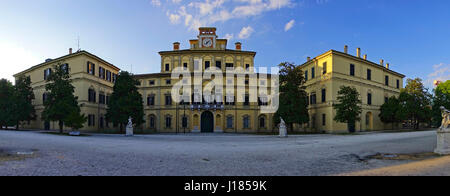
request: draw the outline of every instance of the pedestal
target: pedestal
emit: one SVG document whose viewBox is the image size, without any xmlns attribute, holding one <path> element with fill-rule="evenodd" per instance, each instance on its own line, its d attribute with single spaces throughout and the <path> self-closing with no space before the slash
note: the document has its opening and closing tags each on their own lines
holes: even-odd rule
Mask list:
<svg viewBox="0 0 450 196">
<path fill-rule="evenodd" d="M 201 132 L 198 126 L 194 126 L 193 131 L 192 129 L 191 133 L 201 133 Z"/>
<path fill-rule="evenodd" d="M 126 130 L 126 136 L 133 136 L 134 135 L 133 130 L 133 128 L 131 127 L 127 127 Z"/>
<path fill-rule="evenodd" d="M 450 129 L 447 129 L 443 130 L 438 130 L 437 135 L 437 147 L 435 151 L 435 153 L 442 155 L 449 155 L 450 153 Z"/>
<path fill-rule="evenodd" d="M 285 127 L 280 127 L 279 130 L 280 134 L 279 137 L 284 138 L 288 137 L 287 132 L 287 128 Z"/>
</svg>

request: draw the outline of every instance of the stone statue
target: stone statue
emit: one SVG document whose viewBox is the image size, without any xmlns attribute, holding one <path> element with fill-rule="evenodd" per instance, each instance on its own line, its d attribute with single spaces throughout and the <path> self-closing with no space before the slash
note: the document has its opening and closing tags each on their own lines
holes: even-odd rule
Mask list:
<svg viewBox="0 0 450 196">
<path fill-rule="evenodd" d="M 285 121 L 281 118 L 281 122 L 279 126 L 279 131 L 280 133 L 279 137 L 288 137 L 287 133 L 287 129 Z"/>
<path fill-rule="evenodd" d="M 442 113 L 442 123 L 440 128 L 438 129 L 437 134 L 437 147 L 435 151 L 435 153 L 437 153 L 441 155 L 449 155 L 450 153 L 450 128 L 449 130 L 450 122 L 450 111 L 445 108 L 446 107 L 441 106 L 440 108 Z"/>
<path fill-rule="evenodd" d="M 129 117 L 127 126 L 126 127 L 126 136 L 132 136 L 134 135 L 133 130 L 133 126 L 132 119 L 133 118 Z"/>
<path fill-rule="evenodd" d="M 450 111 L 445 108 L 446 107 L 441 106 L 440 108 L 442 113 L 442 119 L 441 128 L 440 126 L 441 131 L 444 131 L 449 128 L 450 124 Z"/>
</svg>

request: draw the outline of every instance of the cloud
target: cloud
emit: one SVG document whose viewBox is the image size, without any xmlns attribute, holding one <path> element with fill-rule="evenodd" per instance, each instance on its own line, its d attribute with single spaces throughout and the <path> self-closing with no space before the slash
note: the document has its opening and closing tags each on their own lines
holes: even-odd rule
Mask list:
<svg viewBox="0 0 450 196">
<path fill-rule="evenodd" d="M 5 78 L 14 83 L 13 75 L 25 70 L 44 61 L 43 57 L 36 56 L 31 52 L 27 50 L 23 47 L 16 43 L 5 40 L 0 40 L 0 59 L 2 59 L 2 70 L 0 73 L 0 78 Z"/>
<path fill-rule="evenodd" d="M 450 80 L 450 64 L 441 63 L 439 64 L 433 65 L 433 72 L 429 74 L 428 75 L 425 86 L 433 86 L 433 82 L 436 80 L 439 80 L 444 82 L 448 80 Z"/>
<path fill-rule="evenodd" d="M 233 39 L 234 38 L 234 34 L 226 34 L 224 37 L 224 39 L 227 39 L 229 41 Z"/>
<path fill-rule="evenodd" d="M 200 26 L 211 26 L 220 22 L 226 22 L 230 20 L 242 19 L 261 15 L 267 12 L 278 10 L 285 8 L 293 7 L 295 4 L 293 0 L 197 0 L 195 1 L 167 0 L 167 4 L 172 3 L 165 8 L 169 21 L 173 24 L 179 24 L 179 21 L 184 20 L 184 26 L 191 30 L 196 30 Z M 152 0 L 152 4 L 156 6 L 161 6 L 161 0 Z"/>
<path fill-rule="evenodd" d="M 290 30 L 290 29 L 294 27 L 295 23 L 295 20 L 293 20 L 289 21 L 285 26 L 285 30 L 284 28 L 285 32 L 286 32 Z"/>
<path fill-rule="evenodd" d="M 161 1 L 159 0 L 151 0 L 151 4 L 155 6 L 161 6 Z"/>
<path fill-rule="evenodd" d="M 248 26 L 243 28 L 242 28 L 241 32 L 240 32 L 238 37 L 241 39 L 248 39 L 254 31 L 254 29 L 252 27 Z"/>
</svg>

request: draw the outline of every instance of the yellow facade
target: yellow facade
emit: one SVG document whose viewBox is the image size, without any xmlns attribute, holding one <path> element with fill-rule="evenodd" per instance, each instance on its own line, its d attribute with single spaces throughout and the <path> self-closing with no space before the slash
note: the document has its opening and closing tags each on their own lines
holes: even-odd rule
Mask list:
<svg viewBox="0 0 450 196">
<path fill-rule="evenodd" d="M 384 60 L 377 64 L 367 60 L 367 55 L 361 56 L 361 51 L 358 47 L 356 56 L 348 54 L 348 47 L 346 46 L 343 52 L 331 50 L 312 59 L 308 58 L 307 62 L 300 66 L 307 76 L 306 90 L 310 99 L 309 112 L 311 120 L 309 124 L 304 126 L 307 130 L 314 131 L 334 133 L 339 132 L 347 132 L 347 124 L 335 122 L 333 119 L 337 113 L 331 106 L 336 103 L 338 92 L 341 86 L 349 86 L 354 87 L 359 91 L 362 102 L 362 108 L 361 121 L 356 124 L 357 131 L 368 131 L 390 129 L 392 126 L 382 123 L 379 117 L 381 104 L 382 106 L 385 102 L 386 97 L 398 96 L 403 85 L 403 79 L 405 76 L 389 69 L 389 64 L 384 65 Z"/>
<path fill-rule="evenodd" d="M 74 95 L 78 97 L 78 102 L 81 106 L 81 112 L 91 118 L 84 126 L 81 130 L 84 131 L 100 131 L 104 129 L 112 128 L 111 123 L 107 123 L 104 117 L 106 113 L 106 100 L 113 91 L 113 86 L 114 84 L 113 77 L 118 74 L 119 68 L 92 54 L 85 51 L 80 51 L 72 54 L 70 50 L 70 54 L 56 59 L 48 59 L 43 63 L 17 74 L 13 76 L 17 79 L 20 76 L 30 77 L 32 86 L 35 96 L 33 103 L 36 109 L 37 119 L 28 123 L 23 124 L 22 128 L 28 129 L 53 130 L 58 129 L 58 122 L 45 122 L 41 120 L 41 114 L 44 108 L 43 103 L 46 80 L 44 79 L 45 75 L 45 70 L 54 69 L 54 66 L 68 64 L 69 66 L 69 70 L 70 78 L 75 89 Z M 95 100 L 89 100 L 89 92 L 90 88 L 95 94 Z M 105 70 L 105 80 L 100 75 L 100 68 Z M 92 70 L 96 71 L 92 74 L 88 73 L 88 64 L 91 65 Z M 100 103 L 100 95 L 104 95 L 104 99 L 105 103 Z M 110 73 L 110 81 L 107 73 Z"/>
<path fill-rule="evenodd" d="M 278 130 L 273 123 L 273 113 L 265 113 L 261 111 L 260 93 L 266 86 L 269 93 L 275 81 L 270 75 L 261 76 L 254 71 L 254 60 L 256 52 L 242 50 L 242 44 L 238 42 L 233 49 L 227 49 L 227 39 L 218 39 L 215 28 L 206 27 L 201 29 L 197 39 L 189 40 L 189 49 L 180 50 L 180 43 L 175 42 L 171 51 L 159 51 L 161 58 L 161 73 L 134 75 L 140 83 L 138 89 L 144 100 L 145 123 L 136 129 L 145 132 L 179 133 L 186 132 L 222 132 L 233 133 L 270 132 Z M 403 85 L 403 80 L 405 76 L 389 69 L 389 65 L 382 62 L 378 64 L 368 61 L 366 54 L 363 58 L 359 48 L 356 56 L 349 55 L 347 45 L 344 52 L 331 50 L 312 59 L 308 57 L 307 62 L 300 66 L 307 78 L 306 89 L 310 102 L 309 108 L 310 120 L 308 124 L 295 126 L 295 131 L 324 132 L 332 133 L 347 132 L 347 125 L 333 121 L 336 112 L 331 105 L 336 103 L 338 92 L 341 86 L 349 86 L 356 87 L 360 94 L 363 102 L 361 120 L 356 126 L 357 131 L 367 131 L 389 129 L 391 125 L 384 124 L 379 120 L 380 107 L 388 97 L 398 96 Z M 104 117 L 106 113 L 106 102 L 113 90 L 114 76 L 120 71 L 117 67 L 86 51 L 80 51 L 75 53 L 71 54 L 56 59 L 47 61 L 15 75 L 16 78 L 23 75 L 31 78 L 36 100 L 32 103 L 36 106 L 37 120 L 25 124 L 22 128 L 33 129 L 57 129 L 58 123 L 54 122 L 45 123 L 40 119 L 43 108 L 43 95 L 45 91 L 44 71 L 58 64 L 69 64 L 71 77 L 82 112 L 90 118 L 81 131 L 101 131 L 118 130 L 117 126 L 107 122 Z M 200 86 L 201 91 L 213 82 L 221 81 L 226 87 L 216 96 L 216 102 L 200 101 L 192 99 L 197 95 L 196 87 Z M 176 84 L 193 84 L 189 95 L 185 104 L 173 101 L 172 90 Z M 192 76 L 198 75 L 203 76 L 213 67 L 221 71 L 220 78 L 217 74 L 210 78 L 201 78 L 199 82 L 194 78 L 172 77 L 175 70 L 184 70 Z M 101 68 L 112 75 L 104 78 L 100 72 Z M 227 101 L 231 96 L 226 97 L 232 92 L 234 96 L 228 104 Z M 94 75 L 90 69 L 91 64 L 95 64 Z M 258 76 L 254 80 L 249 76 Z"/>
</svg>

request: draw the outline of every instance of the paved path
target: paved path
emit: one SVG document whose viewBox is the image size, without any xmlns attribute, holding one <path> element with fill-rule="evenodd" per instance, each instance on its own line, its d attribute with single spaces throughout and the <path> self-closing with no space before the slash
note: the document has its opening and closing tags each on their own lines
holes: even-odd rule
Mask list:
<svg viewBox="0 0 450 196">
<path fill-rule="evenodd" d="M 118 135 L 96 135 L 88 137 L 75 137 L 61 136 L 32 132 L 0 131 L 0 149 L 10 153 L 35 151 L 35 156 L 24 160 L 8 161 L 0 161 L 0 175 L 158 175 L 181 175 L 185 176 L 200 175 L 334 175 L 358 174 L 352 173 L 408 163 L 412 161 L 372 160 L 363 160 L 364 157 L 378 153 L 411 153 L 432 152 L 436 145 L 436 132 L 376 133 L 357 135 L 306 135 L 292 136 L 286 139 L 269 136 L 222 134 L 153 135 L 126 137 Z M 372 173 L 358 173 L 362 175 Z"/>
</svg>

